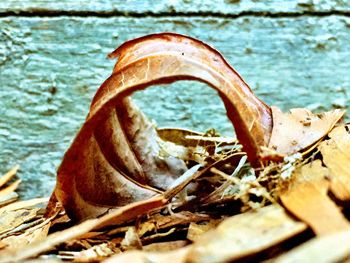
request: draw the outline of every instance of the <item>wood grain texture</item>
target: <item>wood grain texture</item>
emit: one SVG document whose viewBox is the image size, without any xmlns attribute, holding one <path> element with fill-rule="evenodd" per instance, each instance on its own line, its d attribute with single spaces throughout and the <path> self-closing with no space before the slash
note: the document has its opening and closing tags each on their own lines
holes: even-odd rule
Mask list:
<svg viewBox="0 0 350 263">
<path fill-rule="evenodd" d="M 83 0 L 76 1 L 70 0 L 55 1 L 49 0 L 9 0 L 0 3 L 0 13 L 22 13 L 20 12 L 48 14 L 50 12 L 67 12 L 71 13 L 76 12 L 83 14 L 85 12 L 92 12 L 98 14 L 103 14 L 123 13 L 131 15 L 147 13 L 154 14 L 167 13 L 171 13 L 175 15 L 179 13 L 212 13 L 236 15 L 246 12 L 253 13 L 263 13 L 268 14 L 289 13 L 318 12 L 350 12 L 350 2 L 345 0 L 322 0 L 318 1 L 312 0 L 288 0 L 284 1 L 278 0 L 207 0 L 198 1 L 192 0 L 153 1 L 149 0 L 145 1 L 137 0 L 118 1 L 102 0 L 95 1 Z"/>
<path fill-rule="evenodd" d="M 350 248 L 350 231 L 342 231 L 334 234 L 321 237 L 314 238 L 307 242 L 303 244 L 272 260 L 270 262 L 281 263 L 304 262 L 316 262 L 320 263 L 337 262 L 349 262 Z"/>
<path fill-rule="evenodd" d="M 350 59 L 350 18 L 341 15 L 321 17 L 316 16 L 284 17 L 268 18 L 264 17 L 248 16 L 232 19 L 209 17 L 147 17 L 143 18 L 127 17 L 69 17 L 65 16 L 51 17 L 4 17 L 0 19 L 0 171 L 1 174 L 18 162 L 21 166 L 19 176 L 24 179 L 23 192 L 27 197 L 49 195 L 54 185 L 56 169 L 64 152 L 87 114 L 89 103 L 95 91 L 111 72 L 115 61 L 106 60 L 106 54 L 126 40 L 146 34 L 163 31 L 174 31 L 198 38 L 216 47 L 228 60 L 251 86 L 256 93 L 267 103 L 277 105 L 285 110 L 294 107 L 307 107 L 313 110 L 323 111 L 335 107 L 347 108 L 350 101 Z M 181 126 L 199 130 L 214 127 L 227 134 L 232 134 L 232 129 L 227 121 L 222 103 L 213 90 L 204 85 L 181 82 L 161 90 L 155 87 L 134 96 L 141 108 L 162 126 Z M 185 92 L 185 85 L 190 86 Z"/>
</svg>

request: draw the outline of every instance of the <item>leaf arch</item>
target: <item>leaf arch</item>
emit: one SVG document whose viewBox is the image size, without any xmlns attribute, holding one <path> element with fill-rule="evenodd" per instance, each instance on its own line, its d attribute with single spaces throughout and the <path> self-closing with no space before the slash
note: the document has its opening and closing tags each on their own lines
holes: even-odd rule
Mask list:
<svg viewBox="0 0 350 263">
<path fill-rule="evenodd" d="M 179 175 L 180 171 L 173 173 L 168 170 L 182 165 L 173 160 L 177 165 L 170 164 L 164 176 L 159 179 L 156 155 L 156 150 L 150 154 L 143 151 L 141 141 L 149 140 L 153 142 L 157 140 L 156 136 L 146 122 L 142 113 L 136 112 L 127 97 L 133 92 L 157 84 L 164 84 L 180 80 L 196 80 L 206 83 L 218 92 L 225 105 L 227 114 L 235 129 L 238 138 L 248 155 L 250 161 L 254 166 L 259 166 L 260 147 L 268 145 L 272 128 L 271 109 L 254 95 L 249 87 L 239 75 L 226 61 L 218 51 L 198 40 L 185 36 L 173 33 L 163 33 L 150 35 L 126 42 L 110 54 L 111 58 L 119 57 L 112 74 L 101 86 L 93 99 L 87 119 L 65 155 L 61 165 L 58 170 L 57 184 L 55 194 L 66 210 L 68 214 L 79 219 L 99 215 L 111 207 L 122 206 L 128 203 L 148 198 L 160 192 L 168 183 L 165 178 Z M 149 133 L 146 137 L 135 125 L 135 117 L 140 122 L 146 124 Z M 126 190 L 121 188 L 126 185 Z M 152 181 L 153 186 L 148 185 Z"/>
</svg>

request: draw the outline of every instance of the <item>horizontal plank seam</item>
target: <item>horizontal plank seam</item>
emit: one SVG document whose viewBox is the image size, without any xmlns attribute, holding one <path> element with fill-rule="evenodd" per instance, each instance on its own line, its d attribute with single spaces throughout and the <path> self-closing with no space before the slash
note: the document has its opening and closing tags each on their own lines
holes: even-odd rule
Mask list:
<svg viewBox="0 0 350 263">
<path fill-rule="evenodd" d="M 12 16 L 21 17 L 56 17 L 61 16 L 84 17 L 132 17 L 136 18 L 153 17 L 157 18 L 168 17 L 207 17 L 218 18 L 233 19 L 243 17 L 267 17 L 271 18 L 294 17 L 311 16 L 322 17 L 331 16 L 333 15 L 350 17 L 350 10 L 340 10 L 318 11 L 306 11 L 284 12 L 249 11 L 243 11 L 236 14 L 228 14 L 217 12 L 170 12 L 166 11 L 162 12 L 124 12 L 116 10 L 110 11 L 93 11 L 61 10 L 39 9 L 32 9 L 34 10 L 12 11 L 0 11 L 0 17 L 8 17 Z"/>
</svg>

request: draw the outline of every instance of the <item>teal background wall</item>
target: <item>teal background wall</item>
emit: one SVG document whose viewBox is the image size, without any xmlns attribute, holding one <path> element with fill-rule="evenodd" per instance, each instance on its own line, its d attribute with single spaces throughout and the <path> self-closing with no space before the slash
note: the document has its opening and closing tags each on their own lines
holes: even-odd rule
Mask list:
<svg viewBox="0 0 350 263">
<path fill-rule="evenodd" d="M 165 1 L 133 1 L 79 0 L 47 1 L 43 0 L 27 1 L 6 0 L 0 2 L 0 175 L 16 164 L 22 165 L 18 175 L 24 180 L 19 191 L 25 198 L 50 195 L 55 182 L 55 172 L 63 154 L 87 115 L 90 100 L 101 83 L 110 75 L 114 62 L 106 59 L 106 55 L 126 40 L 146 34 L 164 31 L 172 31 L 198 38 L 216 47 L 245 79 L 258 96 L 268 103 L 279 106 L 284 110 L 295 107 L 305 107 L 318 112 L 334 108 L 349 109 L 350 89 L 350 1 L 311 0 L 287 1 L 230 0 L 202 1 L 181 0 Z M 227 135 L 234 133 L 225 115 L 224 107 L 214 91 L 204 85 L 191 82 L 179 82 L 167 87 L 153 87 L 141 93 L 135 93 L 134 98 L 148 116 L 156 120 L 159 126 L 179 126 L 203 131 L 212 127 Z"/>
</svg>

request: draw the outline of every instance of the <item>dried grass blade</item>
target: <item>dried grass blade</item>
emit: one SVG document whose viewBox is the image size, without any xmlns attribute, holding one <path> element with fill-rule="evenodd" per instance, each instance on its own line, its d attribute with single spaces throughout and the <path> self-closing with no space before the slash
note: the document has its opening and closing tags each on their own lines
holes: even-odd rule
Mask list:
<svg viewBox="0 0 350 263">
<path fill-rule="evenodd" d="M 21 182 L 21 180 L 18 180 L 16 181 L 10 185 L 5 188 L 1 189 L 0 192 L 0 197 L 3 196 L 5 196 L 15 191 Z"/>
<path fill-rule="evenodd" d="M 8 182 L 14 177 L 12 176 L 15 176 L 19 168 L 19 165 L 17 165 L 14 167 L 4 175 L 1 177 L 0 178 L 0 188 Z"/>
</svg>

